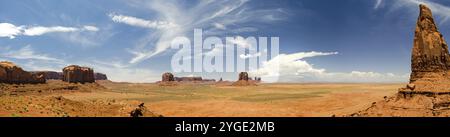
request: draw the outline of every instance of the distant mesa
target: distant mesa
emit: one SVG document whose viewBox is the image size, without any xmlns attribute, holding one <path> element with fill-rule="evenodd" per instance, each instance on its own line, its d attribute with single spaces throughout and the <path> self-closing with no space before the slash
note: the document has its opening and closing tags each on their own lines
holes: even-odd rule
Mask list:
<svg viewBox="0 0 450 137">
<path fill-rule="evenodd" d="M 204 79 L 201 77 L 175 77 L 175 81 L 180 82 L 214 82 L 217 80 L 213 79 Z"/>
<path fill-rule="evenodd" d="M 191 83 L 202 84 L 214 83 L 217 81 L 214 79 L 204 79 L 201 77 L 194 76 L 190 77 L 175 77 L 172 73 L 168 72 L 162 74 L 162 78 L 161 81 L 157 82 L 158 83 L 163 86 L 173 86 L 179 84 L 187 84 Z"/>
<path fill-rule="evenodd" d="M 62 80 L 63 78 L 63 74 L 62 72 L 48 71 L 31 71 L 31 73 L 37 74 L 41 73 L 39 74 L 43 74 L 46 80 Z"/>
<path fill-rule="evenodd" d="M 93 69 L 92 68 L 77 66 L 79 65 L 71 65 L 64 68 L 63 69 L 63 81 L 71 83 L 91 83 L 95 82 L 94 73 Z"/>
<path fill-rule="evenodd" d="M 31 73 L 36 74 L 40 74 L 38 73 L 44 74 L 46 80 L 63 80 L 63 72 L 49 71 L 31 71 Z M 94 73 L 94 76 L 95 80 L 108 80 L 107 75 L 102 73 Z"/>
<path fill-rule="evenodd" d="M 240 72 L 239 74 L 238 81 L 235 82 L 231 85 L 236 86 L 256 86 L 257 81 L 251 80 L 249 77 L 248 73 L 246 72 Z"/>
<path fill-rule="evenodd" d="M 17 84 L 36 84 L 45 83 L 46 81 L 43 74 L 41 73 L 32 73 L 25 71 L 20 67 L 11 62 L 3 61 L 2 61 L 0 63 L 0 83 Z"/>
<path fill-rule="evenodd" d="M 95 80 L 108 80 L 107 75 L 102 73 L 94 73 L 94 76 Z"/>
</svg>

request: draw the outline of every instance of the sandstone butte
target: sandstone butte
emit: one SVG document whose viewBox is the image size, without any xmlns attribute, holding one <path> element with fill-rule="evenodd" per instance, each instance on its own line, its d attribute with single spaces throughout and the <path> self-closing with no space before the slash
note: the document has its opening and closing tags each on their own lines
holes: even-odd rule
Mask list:
<svg viewBox="0 0 450 137">
<path fill-rule="evenodd" d="M 249 76 L 247 72 L 240 72 L 239 74 L 238 81 L 237 81 L 231 84 L 234 86 L 256 86 L 256 82 L 252 80 L 249 79 Z"/>
<path fill-rule="evenodd" d="M 439 31 L 436 25 L 431 11 L 428 7 L 424 5 L 420 5 L 420 14 L 418 18 L 417 23 L 415 30 L 414 44 L 412 49 L 411 66 L 410 84 L 409 84 L 404 88 L 400 88 L 398 92 L 408 94 L 418 93 L 425 94 L 446 93 L 450 93 L 450 58 L 447 44 L 445 41 L 443 35 Z"/>
<path fill-rule="evenodd" d="M 162 75 L 162 80 L 160 81 L 165 82 L 171 82 L 175 81 L 174 75 L 171 73 L 167 72 Z"/>
<path fill-rule="evenodd" d="M 75 65 L 71 65 L 64 68 L 63 69 L 63 81 L 73 83 L 91 83 L 95 82 L 94 73 L 93 69 L 86 67 L 82 67 Z"/>
</svg>

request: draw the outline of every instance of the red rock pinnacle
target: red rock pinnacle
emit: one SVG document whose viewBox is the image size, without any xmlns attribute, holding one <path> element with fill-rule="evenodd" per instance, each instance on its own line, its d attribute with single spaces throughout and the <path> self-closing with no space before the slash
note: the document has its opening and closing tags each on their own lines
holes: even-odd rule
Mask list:
<svg viewBox="0 0 450 137">
<path fill-rule="evenodd" d="M 449 72 L 450 66 L 450 58 L 448 48 L 448 46 L 445 41 L 443 35 L 439 32 L 434 20 L 431 10 L 427 6 L 420 4 L 420 14 L 418 18 L 415 32 L 414 43 L 412 50 L 411 67 L 412 72 L 410 78 L 410 84 L 405 88 L 399 90 L 403 91 L 424 92 L 450 92 L 450 76 Z M 413 88 L 407 88 L 409 87 L 415 87 Z"/>
</svg>

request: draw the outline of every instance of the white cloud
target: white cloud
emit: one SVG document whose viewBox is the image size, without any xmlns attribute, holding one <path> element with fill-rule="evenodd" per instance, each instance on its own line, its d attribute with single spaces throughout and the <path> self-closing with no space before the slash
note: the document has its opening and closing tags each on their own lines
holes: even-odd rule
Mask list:
<svg viewBox="0 0 450 137">
<path fill-rule="evenodd" d="M 408 75 L 395 75 L 391 73 L 382 74 L 382 73 L 371 72 L 353 71 L 348 73 L 340 72 L 328 72 L 324 69 L 315 68 L 313 65 L 304 60 L 306 58 L 321 56 L 335 55 L 339 53 L 335 52 L 316 52 L 302 52 L 290 54 L 281 54 L 262 64 L 262 67 L 254 71 L 250 72 L 250 75 L 255 76 L 260 76 L 264 78 L 269 78 L 278 77 L 278 82 L 404 82 L 408 79 Z"/>
<path fill-rule="evenodd" d="M 93 31 L 94 32 L 99 31 L 99 28 L 98 28 L 94 26 L 84 26 L 83 28 L 88 31 Z"/>
<path fill-rule="evenodd" d="M 138 51 L 129 50 L 127 51 L 131 53 L 135 56 L 128 62 L 132 64 L 139 62 L 148 58 L 152 56 L 153 54 L 150 53 L 152 52 Z"/>
<path fill-rule="evenodd" d="M 114 22 L 127 24 L 128 25 L 140 27 L 147 28 L 156 29 L 160 29 L 165 28 L 165 29 L 174 27 L 177 25 L 175 24 L 170 22 L 162 21 L 157 21 L 147 20 L 135 17 L 122 15 L 113 14 L 109 14 L 109 15 Z"/>
<path fill-rule="evenodd" d="M 226 26 L 222 24 L 218 23 L 213 23 L 213 26 L 217 28 L 218 29 L 222 30 L 226 30 Z"/>
<path fill-rule="evenodd" d="M 69 27 L 59 26 L 46 27 L 40 26 L 17 26 L 13 24 L 7 23 L 0 23 L 0 37 L 10 37 L 8 38 L 13 39 L 17 36 L 23 35 L 28 36 L 38 36 L 43 35 L 49 33 L 65 33 L 70 32 L 89 31 L 98 31 L 99 29 L 94 26 L 85 26 L 82 28 Z"/>
<path fill-rule="evenodd" d="M 6 52 L 2 53 L 1 52 L 1 56 L 8 58 L 19 59 L 26 59 L 35 60 L 52 61 L 61 62 L 62 60 L 56 58 L 50 57 L 49 56 L 45 54 L 41 54 L 35 53 L 35 51 L 30 47 L 32 46 L 28 45 L 18 50 L 10 50 Z"/>
<path fill-rule="evenodd" d="M 324 69 L 316 69 L 310 64 L 302 59 L 310 57 L 320 56 L 333 55 L 338 53 L 336 52 L 331 52 L 327 53 L 319 52 L 298 52 L 300 53 L 288 54 L 280 54 L 277 56 L 266 62 L 263 62 L 262 67 L 257 70 L 253 71 L 255 72 L 250 72 L 254 75 L 261 76 L 265 75 L 274 76 L 290 75 L 295 74 L 297 75 L 301 73 L 321 73 L 325 71 Z"/>
<path fill-rule="evenodd" d="M 8 23 L 0 23 L 0 37 L 9 37 L 10 39 L 14 39 L 16 36 L 21 34 L 21 30 L 24 28 L 21 26 L 16 26 L 12 24 Z"/>
<path fill-rule="evenodd" d="M 29 36 L 37 36 L 42 35 L 47 33 L 62 32 L 70 32 L 79 31 L 79 29 L 71 27 L 64 27 L 60 26 L 52 27 L 43 27 L 39 26 L 37 27 L 31 27 L 24 30 L 23 34 Z"/>
</svg>

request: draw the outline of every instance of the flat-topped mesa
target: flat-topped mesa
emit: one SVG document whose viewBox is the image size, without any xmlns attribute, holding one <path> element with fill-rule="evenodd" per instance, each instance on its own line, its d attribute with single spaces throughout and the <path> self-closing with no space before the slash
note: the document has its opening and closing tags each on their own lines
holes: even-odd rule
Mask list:
<svg viewBox="0 0 450 137">
<path fill-rule="evenodd" d="M 95 82 L 94 73 L 94 72 L 92 68 L 85 67 L 81 67 L 77 65 L 71 65 L 64 68 L 63 69 L 63 81 L 71 83 L 91 83 Z"/>
<path fill-rule="evenodd" d="M 432 11 L 426 6 L 421 4 L 420 6 L 420 15 L 419 15 L 415 32 L 414 43 L 412 50 L 411 67 L 412 72 L 410 76 L 410 84 L 405 88 L 400 89 L 401 92 L 429 92 L 433 93 L 438 92 L 450 92 L 450 76 L 449 72 L 450 68 L 450 57 L 447 44 L 444 39 L 443 35 L 439 32 L 437 27 L 433 18 Z"/>
</svg>

